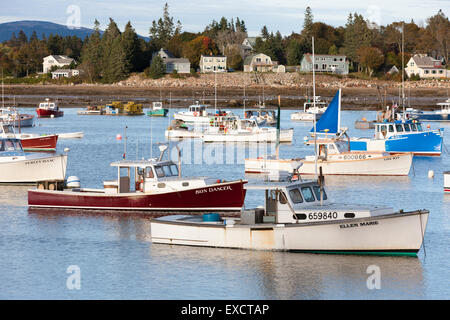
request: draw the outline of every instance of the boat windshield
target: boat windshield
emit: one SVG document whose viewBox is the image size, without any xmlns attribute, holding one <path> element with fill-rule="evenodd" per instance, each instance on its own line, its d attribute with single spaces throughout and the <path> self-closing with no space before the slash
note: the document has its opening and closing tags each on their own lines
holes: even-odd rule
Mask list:
<svg viewBox="0 0 450 320">
<path fill-rule="evenodd" d="M 172 165 L 154 166 L 157 177 L 162 178 L 160 177 L 165 177 L 178 176 L 178 167 L 174 164 L 170 164 Z"/>
<path fill-rule="evenodd" d="M 406 123 L 404 124 L 405 132 L 410 132 L 411 131 L 410 126 L 410 125 Z"/>
<path fill-rule="evenodd" d="M 416 132 L 417 130 L 416 124 L 412 123 L 410 124 L 412 131 Z"/>
<path fill-rule="evenodd" d="M 314 202 L 315 200 L 314 196 L 310 187 L 301 187 L 301 191 L 306 202 Z"/>
<path fill-rule="evenodd" d="M 313 186 L 313 189 L 317 200 L 320 200 L 321 194 L 320 187 L 318 186 Z M 327 196 L 324 189 L 322 191 L 322 200 L 327 200 Z"/>
<path fill-rule="evenodd" d="M 402 124 L 396 124 L 396 128 L 397 132 L 403 132 L 403 128 Z"/>
<path fill-rule="evenodd" d="M 339 153 L 346 152 L 349 150 L 348 146 L 348 142 L 344 141 L 336 141 L 335 145 L 337 148 L 339 152 Z M 332 147 L 332 144 L 330 144 L 329 147 L 329 149 L 331 145 Z"/>
<path fill-rule="evenodd" d="M 22 148 L 20 142 L 11 140 L 1 140 L 0 143 L 0 152 L 18 151 L 22 151 Z"/>
<path fill-rule="evenodd" d="M 418 131 L 423 131 L 422 128 L 421 124 L 419 123 L 416 124 L 417 126 Z"/>
<path fill-rule="evenodd" d="M 290 197 L 294 204 L 301 203 L 303 202 L 303 199 L 301 194 L 297 187 L 296 189 L 291 189 L 289 192 Z"/>
</svg>

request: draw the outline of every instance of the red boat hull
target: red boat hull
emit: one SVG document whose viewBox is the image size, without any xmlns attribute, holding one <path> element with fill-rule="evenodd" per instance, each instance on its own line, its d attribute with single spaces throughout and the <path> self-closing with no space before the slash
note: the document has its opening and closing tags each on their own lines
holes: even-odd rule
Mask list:
<svg viewBox="0 0 450 320">
<path fill-rule="evenodd" d="M 55 110 L 38 108 L 36 110 L 38 117 L 51 117 L 52 115 L 55 117 L 62 117 L 64 113 L 64 112 L 59 110 Z"/>
<path fill-rule="evenodd" d="M 215 184 L 201 188 L 158 194 L 147 194 L 139 192 L 122 194 L 95 193 L 89 192 L 72 191 L 28 190 L 28 206 L 33 207 L 66 208 L 95 210 L 99 209 L 106 210 L 125 210 L 148 211 L 172 211 L 176 212 L 189 211 L 239 211 L 242 207 L 244 203 L 246 191 L 244 188 L 245 181 L 240 180 L 231 182 Z"/>
<path fill-rule="evenodd" d="M 56 150 L 56 147 L 58 139 L 58 135 L 49 135 L 45 136 L 41 136 L 37 137 L 25 138 L 21 139 L 22 146 L 25 151 L 51 151 Z"/>
</svg>

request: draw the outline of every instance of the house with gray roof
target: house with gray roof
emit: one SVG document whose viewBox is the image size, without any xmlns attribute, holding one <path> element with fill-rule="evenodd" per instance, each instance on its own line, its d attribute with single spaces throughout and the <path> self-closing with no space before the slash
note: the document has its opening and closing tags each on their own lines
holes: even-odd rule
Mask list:
<svg viewBox="0 0 450 320">
<path fill-rule="evenodd" d="M 411 57 L 406 66 L 405 71 L 409 77 L 414 74 L 420 76 L 420 78 L 445 78 L 449 76 L 447 71 L 443 66 L 441 61 L 428 56 L 425 54 L 417 54 Z"/>
<path fill-rule="evenodd" d="M 163 48 L 161 48 L 158 52 L 153 54 L 152 58 L 152 60 L 154 56 L 158 55 L 162 58 L 165 63 L 166 67 L 166 73 L 171 73 L 175 70 L 179 73 L 190 73 L 190 61 L 186 58 L 175 58 L 172 53 L 171 53 L 167 50 Z"/>
<path fill-rule="evenodd" d="M 244 39 L 242 44 L 241 45 L 241 56 L 244 58 L 251 54 L 254 50 L 254 45 L 255 47 L 257 37 L 248 37 Z"/>
<path fill-rule="evenodd" d="M 300 72 L 312 72 L 314 67 L 315 72 L 331 73 L 340 74 L 349 74 L 349 63 L 345 55 L 333 55 L 315 54 L 314 57 L 315 60 L 313 64 L 312 54 L 304 54 L 300 64 Z"/>
<path fill-rule="evenodd" d="M 76 62 L 75 61 L 74 59 L 64 55 L 50 55 L 48 56 L 43 58 L 43 73 L 48 73 L 54 65 L 60 68 L 64 66 L 69 66 L 72 62 Z"/>
</svg>

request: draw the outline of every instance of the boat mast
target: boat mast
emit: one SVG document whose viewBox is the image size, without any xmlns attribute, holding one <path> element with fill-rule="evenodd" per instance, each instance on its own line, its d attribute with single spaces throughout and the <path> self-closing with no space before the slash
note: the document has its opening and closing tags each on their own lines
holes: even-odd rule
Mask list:
<svg viewBox="0 0 450 320">
<path fill-rule="evenodd" d="M 244 95 L 243 100 L 243 107 L 244 119 L 245 117 L 246 101 L 245 90 L 245 83 L 244 81 L 243 92 Z"/>
<path fill-rule="evenodd" d="M 214 72 L 215 76 L 215 103 L 214 101 L 215 107 L 215 113 L 213 114 L 216 114 L 217 110 L 216 111 L 217 107 L 217 83 L 216 79 L 217 75 L 217 71 Z"/>
<path fill-rule="evenodd" d="M 312 56 L 313 82 L 313 105 L 315 111 L 316 103 L 315 82 L 315 63 L 314 44 L 314 37 L 312 37 Z M 313 118 L 314 138 L 314 143 L 315 163 L 315 178 L 318 179 L 317 170 L 317 144 L 316 125 L 316 114 L 314 114 Z"/>
<path fill-rule="evenodd" d="M 402 22 L 402 97 L 403 113 L 403 117 L 405 117 L 405 100 L 404 83 L 404 68 L 405 70 L 404 61 L 404 22 Z"/>
<path fill-rule="evenodd" d="M 3 72 L 3 67 L 2 69 L 2 105 L 3 109 L 5 107 L 4 104 L 4 87 Z"/>
<path fill-rule="evenodd" d="M 281 115 L 280 117 L 281 106 L 280 95 L 278 95 L 278 103 L 277 118 L 277 122 L 276 141 L 276 158 L 278 161 L 279 157 L 279 153 L 280 137 L 280 121 Z"/>
</svg>

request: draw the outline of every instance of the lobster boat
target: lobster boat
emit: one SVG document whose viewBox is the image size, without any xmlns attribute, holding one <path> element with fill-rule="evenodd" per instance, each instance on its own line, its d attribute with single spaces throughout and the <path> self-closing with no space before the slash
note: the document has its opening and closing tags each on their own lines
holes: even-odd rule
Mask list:
<svg viewBox="0 0 450 320">
<path fill-rule="evenodd" d="M 48 98 L 44 101 L 46 102 L 41 102 L 36 110 L 37 115 L 41 118 L 46 117 L 62 117 L 65 113 L 61 110 L 59 108 L 55 102 L 51 102 Z"/>
<path fill-rule="evenodd" d="M 209 211 L 232 212 L 240 211 L 244 202 L 246 191 L 243 185 L 247 182 L 243 180 L 226 181 L 207 177 L 182 177 L 179 166 L 170 160 L 161 160 L 166 146 L 162 146 L 160 159 L 140 160 L 135 161 L 129 160 L 123 160 L 111 163 L 117 173 L 117 180 L 104 181 L 104 189 L 82 188 L 70 188 L 62 186 L 56 190 L 38 189 L 28 190 L 28 203 L 29 207 L 99 210 L 115 210 L 155 212 L 193 212 L 198 211 L 205 212 Z"/>
<path fill-rule="evenodd" d="M 171 215 L 151 220 L 151 242 L 160 244 L 185 245 L 202 247 L 235 248 L 253 250 L 267 250 L 315 253 L 398 255 L 416 256 L 422 245 L 430 211 L 424 210 L 404 211 L 382 206 L 354 204 L 342 204 L 331 202 L 321 182 L 309 180 L 295 181 L 246 185 L 246 190 L 258 190 L 264 192 L 264 207 L 241 211 L 240 217 L 227 217 L 212 213 L 199 215 Z"/>
</svg>

